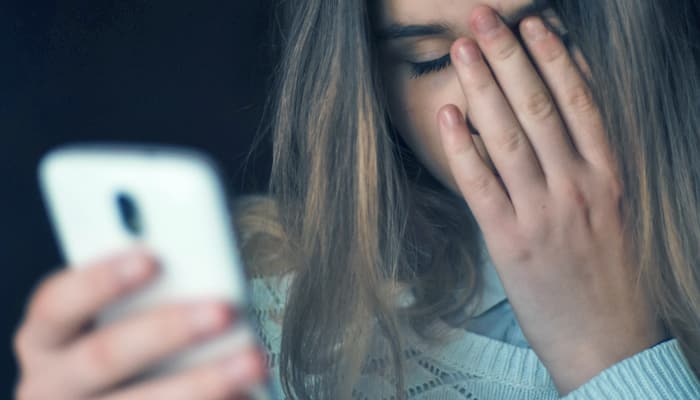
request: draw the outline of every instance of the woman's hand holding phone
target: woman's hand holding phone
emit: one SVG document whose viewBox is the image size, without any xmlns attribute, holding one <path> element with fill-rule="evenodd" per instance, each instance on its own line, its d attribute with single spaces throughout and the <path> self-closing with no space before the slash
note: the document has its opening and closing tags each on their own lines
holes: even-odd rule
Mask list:
<svg viewBox="0 0 700 400">
<path fill-rule="evenodd" d="M 222 359 L 172 374 L 151 379 L 134 379 L 168 356 L 216 336 L 237 323 L 235 310 L 223 301 L 162 305 L 95 329 L 89 325 L 104 308 L 131 293 L 143 288 L 158 275 L 157 261 L 141 248 L 128 253 L 108 258 L 87 268 L 66 268 L 45 280 L 30 299 L 25 318 L 15 335 L 15 349 L 21 372 L 15 395 L 17 399 L 89 399 L 130 400 L 162 398 L 173 399 L 221 399 L 245 395 L 247 390 L 263 381 L 266 374 L 261 350 L 251 346 L 228 355 L 222 354 Z"/>
</svg>

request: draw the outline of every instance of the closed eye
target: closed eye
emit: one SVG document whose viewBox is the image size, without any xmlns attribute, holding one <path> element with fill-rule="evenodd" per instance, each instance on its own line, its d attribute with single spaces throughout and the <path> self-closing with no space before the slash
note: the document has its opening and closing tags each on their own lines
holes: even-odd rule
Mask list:
<svg viewBox="0 0 700 400">
<path fill-rule="evenodd" d="M 410 62 L 412 73 L 411 78 L 414 79 L 431 73 L 440 71 L 448 67 L 451 63 L 450 53 L 440 58 L 428 61 L 417 63 Z"/>
</svg>

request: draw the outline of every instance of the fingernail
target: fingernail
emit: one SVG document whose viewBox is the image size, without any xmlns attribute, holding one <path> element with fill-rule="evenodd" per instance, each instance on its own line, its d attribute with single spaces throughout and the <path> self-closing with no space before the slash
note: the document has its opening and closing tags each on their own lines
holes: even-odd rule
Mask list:
<svg viewBox="0 0 700 400">
<path fill-rule="evenodd" d="M 458 49 L 458 56 L 460 60 L 464 65 L 468 65 L 476 62 L 480 60 L 481 56 L 479 50 L 475 44 L 470 42 L 462 44 Z"/>
<path fill-rule="evenodd" d="M 530 40 L 534 41 L 538 41 L 544 38 L 547 34 L 547 30 L 542 21 L 538 18 L 534 17 L 529 19 L 525 22 L 524 29 L 526 35 Z"/>
<path fill-rule="evenodd" d="M 224 368 L 224 372 L 230 380 L 239 383 L 255 383 L 259 378 L 260 359 L 258 355 L 251 351 L 245 351 L 234 356 L 225 362 Z"/>
<path fill-rule="evenodd" d="M 459 120 L 454 109 L 450 108 L 446 108 L 441 114 L 441 120 L 444 126 L 448 128 L 452 128 L 456 127 L 459 123 Z"/>
<path fill-rule="evenodd" d="M 117 262 L 118 264 L 118 274 L 120 279 L 125 283 L 132 283 L 137 282 L 145 278 L 149 274 L 151 267 L 150 263 L 148 262 L 144 253 L 140 250 L 136 250 L 120 256 Z"/>
<path fill-rule="evenodd" d="M 191 315 L 191 323 L 196 332 L 200 334 L 205 334 L 212 333 L 219 330 L 225 326 L 228 318 L 227 311 L 221 306 L 209 304 L 203 305 L 195 305 Z"/>
<path fill-rule="evenodd" d="M 474 22 L 475 28 L 478 33 L 485 34 L 492 32 L 498 28 L 501 23 L 500 18 L 498 18 L 492 10 L 487 10 L 477 17 Z"/>
</svg>

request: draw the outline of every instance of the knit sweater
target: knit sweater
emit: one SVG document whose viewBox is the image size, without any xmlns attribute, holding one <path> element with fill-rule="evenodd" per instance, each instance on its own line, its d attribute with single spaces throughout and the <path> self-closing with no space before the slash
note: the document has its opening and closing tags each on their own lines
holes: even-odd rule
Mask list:
<svg viewBox="0 0 700 400">
<path fill-rule="evenodd" d="M 409 399 L 461 400 L 558 399 L 559 395 L 548 372 L 532 349 L 520 347 L 437 321 L 438 327 L 445 332 L 445 340 L 438 344 L 425 342 L 410 329 L 403 329 L 406 349 L 402 355 L 405 363 L 406 391 Z M 603 371 L 563 398 L 569 400 L 617 399 L 624 400 L 700 399 L 700 383 L 692 372 L 676 339 L 671 339 L 621 361 Z M 255 278 L 250 281 L 251 305 L 257 332 L 267 352 L 267 365 L 270 371 L 273 399 L 283 399 L 278 367 L 281 338 L 281 324 L 285 301 L 291 281 L 291 275 L 277 277 Z M 388 364 L 388 354 L 378 352 L 369 355 L 359 380 L 354 387 L 353 399 L 390 399 L 394 389 L 390 374 L 383 374 L 380 366 Z M 388 348 L 380 343 L 373 348 Z"/>
</svg>

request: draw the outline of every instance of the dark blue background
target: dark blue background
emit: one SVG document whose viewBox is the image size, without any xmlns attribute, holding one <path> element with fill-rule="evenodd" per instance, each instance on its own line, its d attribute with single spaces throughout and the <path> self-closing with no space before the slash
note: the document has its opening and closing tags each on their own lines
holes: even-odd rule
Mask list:
<svg viewBox="0 0 700 400">
<path fill-rule="evenodd" d="M 240 193 L 263 190 L 268 176 L 269 154 L 266 146 L 249 166 L 247 179 L 241 175 L 241 164 L 259 124 L 271 70 L 273 47 L 269 29 L 270 0 L 220 1 L 75 0 L 71 1 L 1 2 L 0 7 L 0 194 L 0 250 L 2 310 L 0 324 L 3 345 L 0 357 L 0 397 L 4 397 L 4 388 L 12 388 L 16 380 L 16 369 L 10 341 L 30 292 L 42 276 L 60 266 L 61 260 L 40 199 L 36 182 L 36 164 L 42 153 L 57 145 L 77 140 L 124 140 L 144 142 L 161 142 L 193 146 L 208 152 L 220 163 L 230 189 Z"/>
</svg>

